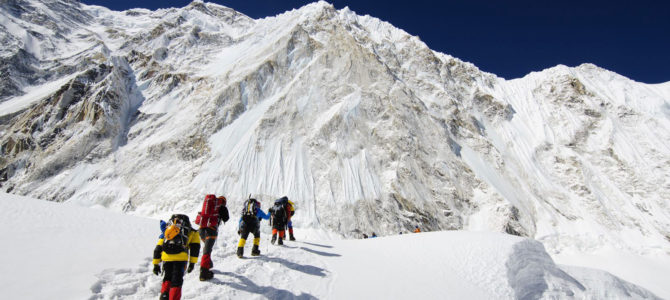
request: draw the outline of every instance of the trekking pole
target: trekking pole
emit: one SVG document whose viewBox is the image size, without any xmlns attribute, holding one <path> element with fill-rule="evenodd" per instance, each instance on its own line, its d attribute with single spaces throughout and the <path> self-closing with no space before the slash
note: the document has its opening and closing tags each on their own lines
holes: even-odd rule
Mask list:
<svg viewBox="0 0 670 300">
<path fill-rule="evenodd" d="M 272 236 L 272 232 L 270 229 L 270 235 L 269 233 L 270 239 L 267 241 L 266 246 L 266 256 L 269 252 L 269 245 L 271 241 Z"/>
</svg>

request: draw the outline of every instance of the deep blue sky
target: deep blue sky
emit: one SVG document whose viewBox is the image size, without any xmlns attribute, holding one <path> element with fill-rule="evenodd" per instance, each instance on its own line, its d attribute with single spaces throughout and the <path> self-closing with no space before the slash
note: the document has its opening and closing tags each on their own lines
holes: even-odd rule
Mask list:
<svg viewBox="0 0 670 300">
<path fill-rule="evenodd" d="M 545 0 L 462 0 L 450 1 L 404 0 L 368 0 L 329 0 L 338 10 L 346 6 L 360 15 L 367 14 L 378 18 L 421 38 L 431 49 L 445 53 L 473 63 L 481 69 L 507 79 L 522 77 L 532 71 L 537 71 L 560 64 L 574 66 L 588 62 L 613 71 L 640 82 L 655 83 L 670 81 L 670 1 L 626 0 L 597 1 Z M 275 15 L 294 8 L 298 8 L 313 1 L 293 0 L 216 0 L 210 1 L 232 8 L 254 18 Z M 184 7 L 191 0 L 79 0 L 83 3 L 100 5 L 115 10 L 123 10 L 135 7 L 154 9 L 164 7 Z"/>
</svg>

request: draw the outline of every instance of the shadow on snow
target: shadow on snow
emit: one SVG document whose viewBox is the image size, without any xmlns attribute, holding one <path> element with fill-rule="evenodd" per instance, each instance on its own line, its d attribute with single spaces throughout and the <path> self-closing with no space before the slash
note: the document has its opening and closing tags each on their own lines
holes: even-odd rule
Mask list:
<svg viewBox="0 0 670 300">
<path fill-rule="evenodd" d="M 326 248 L 333 248 L 333 246 L 319 244 L 307 242 L 299 241 L 296 242 L 299 243 L 303 243 L 309 245 L 321 247 Z"/>
<path fill-rule="evenodd" d="M 301 249 L 308 252 L 323 256 L 332 257 L 337 257 L 341 256 L 340 254 L 324 252 L 315 250 L 308 248 L 304 247 L 300 247 L 300 249 Z"/>
<path fill-rule="evenodd" d="M 229 272 L 221 272 L 215 271 L 215 273 L 225 275 L 237 279 L 237 282 L 225 282 L 214 277 L 210 282 L 220 285 L 228 286 L 234 289 L 242 290 L 251 293 L 264 295 L 270 299 L 301 299 L 306 300 L 319 299 L 312 295 L 307 293 L 301 293 L 300 295 L 296 295 L 287 290 L 280 289 L 270 286 L 259 286 L 249 279 L 243 276 Z"/>
<path fill-rule="evenodd" d="M 277 257 L 261 256 L 256 259 L 271 262 L 275 262 L 281 264 L 290 269 L 294 270 L 308 274 L 322 277 L 326 277 L 326 270 L 315 266 L 307 265 L 303 265 L 289 261 L 285 259 Z"/>
</svg>

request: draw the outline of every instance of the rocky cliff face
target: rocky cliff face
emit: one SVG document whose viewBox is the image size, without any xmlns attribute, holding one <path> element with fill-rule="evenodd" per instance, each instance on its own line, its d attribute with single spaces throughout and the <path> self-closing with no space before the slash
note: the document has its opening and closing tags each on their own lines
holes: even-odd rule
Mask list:
<svg viewBox="0 0 670 300">
<path fill-rule="evenodd" d="M 225 7 L 196 1 L 181 9 L 112 11 L 71 1 L 10 1 L 0 5 L 3 18 L 0 88 L 0 180 L 4 191 L 52 200 L 104 206 L 144 215 L 164 214 L 169 210 L 194 211 L 205 193 L 225 194 L 235 206 L 252 193 L 266 202 L 286 194 L 298 204 L 297 225 L 327 229 L 346 236 L 372 231 L 390 234 L 408 230 L 418 224 L 426 230 L 464 229 L 501 231 L 542 240 L 555 251 L 568 247 L 588 247 L 594 243 L 620 244 L 637 249 L 670 249 L 670 220 L 668 171 L 670 167 L 670 84 L 644 85 L 589 64 L 573 68 L 560 66 L 508 82 L 450 56 L 430 50 L 424 43 L 387 23 L 321 2 L 274 17 L 254 20 Z"/>
</svg>

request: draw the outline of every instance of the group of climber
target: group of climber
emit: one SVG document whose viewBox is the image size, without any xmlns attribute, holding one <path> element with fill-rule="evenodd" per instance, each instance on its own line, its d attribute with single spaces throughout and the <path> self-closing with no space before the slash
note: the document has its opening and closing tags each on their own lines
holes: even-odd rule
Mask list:
<svg viewBox="0 0 670 300">
<path fill-rule="evenodd" d="M 237 256 L 242 258 L 244 254 L 244 246 L 250 233 L 254 235 L 253 245 L 251 255 L 256 256 L 260 255 L 259 245 L 260 241 L 260 222 L 262 219 L 269 220 L 272 227 L 272 237 L 271 242 L 273 245 L 276 241 L 281 246 L 285 237 L 285 228 L 288 227 L 290 241 L 295 241 L 291 219 L 295 212 L 295 205 L 285 196 L 274 201 L 274 204 L 269 210 L 267 215 L 261 208 L 260 202 L 253 198 L 249 198 L 244 204 L 238 227 L 238 233 L 240 237 L 237 250 Z"/>
<path fill-rule="evenodd" d="M 366 235 L 368 234 L 363 233 L 362 235 L 363 239 L 374 238 L 378 237 L 377 236 L 375 232 L 372 232 L 371 236 Z M 414 229 L 413 232 L 416 233 L 420 233 L 421 231 L 417 224 Z M 401 235 L 404 233 L 401 231 L 400 230 L 399 235 Z"/>
<path fill-rule="evenodd" d="M 153 255 L 153 273 L 160 276 L 163 272 L 163 279 L 159 300 L 179 300 L 185 272 L 191 273 L 197 263 L 202 241 L 204 245 L 202 258 L 200 264 L 200 280 L 204 281 L 213 278 L 211 253 L 218 234 L 218 227 L 230 219 L 225 196 L 205 195 L 202 208 L 195 220 L 195 224 L 200 226 L 197 232 L 192 226 L 188 216 L 183 214 L 173 214 L 167 222 L 161 220 L 161 233 Z M 262 209 L 259 201 L 250 197 L 245 201 L 239 222 L 238 233 L 240 237 L 236 255 L 242 259 L 246 240 L 251 232 L 254 236 L 253 245 L 251 255 L 256 256 L 260 255 L 259 245 L 260 241 L 260 220 L 269 219 L 272 226 L 272 244 L 282 245 L 285 238 L 285 229 L 288 227 L 290 241 L 295 241 L 291 219 L 295 212 L 295 204 L 285 196 L 276 200 L 267 215 Z"/>
</svg>

